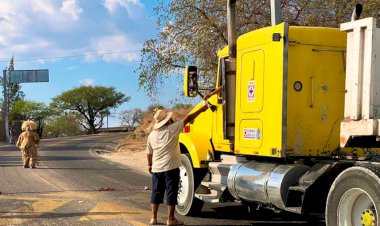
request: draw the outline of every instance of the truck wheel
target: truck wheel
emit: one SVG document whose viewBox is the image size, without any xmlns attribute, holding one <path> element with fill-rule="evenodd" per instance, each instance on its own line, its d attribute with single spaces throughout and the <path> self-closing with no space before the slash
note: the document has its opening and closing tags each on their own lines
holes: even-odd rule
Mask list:
<svg viewBox="0 0 380 226">
<path fill-rule="evenodd" d="M 380 178 L 372 171 L 363 167 L 351 167 L 342 172 L 335 180 L 331 187 L 327 198 L 326 213 L 325 212 L 327 226 L 354 226 L 358 225 L 369 226 L 380 226 L 380 217 L 379 213 L 380 209 Z"/>
<path fill-rule="evenodd" d="M 200 212 L 203 206 L 204 202 L 200 200 L 194 196 L 195 191 L 201 182 L 206 173 L 206 169 L 195 169 L 193 168 L 191 159 L 189 154 L 182 154 L 181 157 L 182 166 L 180 168 L 180 178 L 178 194 L 178 203 L 176 206 L 176 211 L 181 215 L 195 215 Z"/>
</svg>

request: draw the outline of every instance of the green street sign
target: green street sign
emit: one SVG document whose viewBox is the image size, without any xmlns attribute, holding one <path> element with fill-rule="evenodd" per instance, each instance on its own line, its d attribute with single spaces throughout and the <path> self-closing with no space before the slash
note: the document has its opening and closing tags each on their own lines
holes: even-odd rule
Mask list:
<svg viewBox="0 0 380 226">
<path fill-rule="evenodd" d="M 49 70 L 47 69 L 44 69 L 40 70 L 16 70 L 8 71 L 10 76 L 10 83 L 25 83 L 44 82 L 49 82 Z"/>
</svg>

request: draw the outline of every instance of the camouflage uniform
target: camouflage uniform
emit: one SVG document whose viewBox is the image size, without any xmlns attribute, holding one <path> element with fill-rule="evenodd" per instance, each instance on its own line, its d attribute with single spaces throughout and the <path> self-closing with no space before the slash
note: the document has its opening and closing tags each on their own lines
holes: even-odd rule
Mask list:
<svg viewBox="0 0 380 226">
<path fill-rule="evenodd" d="M 28 168 L 29 166 L 29 161 L 31 167 L 34 168 L 38 158 L 38 156 L 36 144 L 38 144 L 40 139 L 37 133 L 33 131 L 28 128 L 27 130 L 21 133 L 16 144 L 17 147 L 21 149 L 22 157 L 24 168 Z"/>
</svg>

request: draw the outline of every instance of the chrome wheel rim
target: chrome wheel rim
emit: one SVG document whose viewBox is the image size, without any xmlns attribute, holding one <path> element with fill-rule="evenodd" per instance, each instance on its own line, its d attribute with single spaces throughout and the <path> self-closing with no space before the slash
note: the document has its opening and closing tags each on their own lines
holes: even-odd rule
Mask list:
<svg viewBox="0 0 380 226">
<path fill-rule="evenodd" d="M 352 188 L 344 193 L 344 194 L 340 200 L 338 207 L 338 221 L 339 225 L 352 226 L 361 225 L 365 226 L 370 225 L 377 225 L 377 221 L 376 216 L 377 211 L 373 201 L 366 191 L 359 188 Z"/>
</svg>

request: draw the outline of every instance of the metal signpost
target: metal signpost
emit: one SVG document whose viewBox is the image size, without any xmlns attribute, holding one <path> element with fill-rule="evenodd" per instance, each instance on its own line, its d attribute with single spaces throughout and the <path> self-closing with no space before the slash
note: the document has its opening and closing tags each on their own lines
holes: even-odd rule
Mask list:
<svg viewBox="0 0 380 226">
<path fill-rule="evenodd" d="M 13 70 L 11 71 L 7 70 L 3 70 L 3 84 L 4 100 L 3 104 L 4 118 L 6 140 L 9 141 L 9 128 L 8 126 L 9 120 L 8 109 L 9 111 L 8 100 L 8 92 L 7 87 L 8 83 L 20 83 L 49 82 L 49 73 L 48 69 L 44 69 L 40 70 Z M 8 82 L 7 76 L 7 72 L 9 75 L 9 80 Z"/>
</svg>

